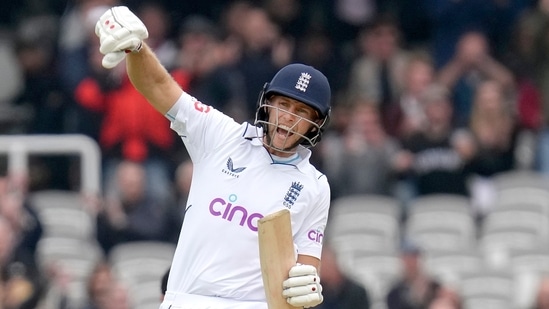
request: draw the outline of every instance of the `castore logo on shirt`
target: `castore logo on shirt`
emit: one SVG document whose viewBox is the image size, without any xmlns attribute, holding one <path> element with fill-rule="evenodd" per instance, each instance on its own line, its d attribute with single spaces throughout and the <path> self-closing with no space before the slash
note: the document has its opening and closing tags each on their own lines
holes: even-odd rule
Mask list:
<svg viewBox="0 0 549 309">
<path fill-rule="evenodd" d="M 236 178 L 240 178 L 238 174 L 245 170 L 247 168 L 245 167 L 241 167 L 235 168 L 234 165 L 232 158 L 229 157 L 226 164 L 226 169 L 222 169 L 222 172 Z"/>
</svg>

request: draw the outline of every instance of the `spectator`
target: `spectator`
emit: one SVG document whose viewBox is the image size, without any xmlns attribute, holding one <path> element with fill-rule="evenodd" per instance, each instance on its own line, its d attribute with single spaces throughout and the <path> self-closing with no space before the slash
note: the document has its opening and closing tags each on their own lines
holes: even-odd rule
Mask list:
<svg viewBox="0 0 549 309">
<path fill-rule="evenodd" d="M 503 172 L 511 170 L 514 166 L 515 158 L 514 160 L 515 140 L 518 128 L 513 98 L 506 97 L 502 86 L 496 80 L 489 80 L 481 83 L 477 89 L 474 97 L 473 106 L 470 123 L 470 130 L 474 138 L 477 145 L 477 154 L 471 163 L 474 172 L 483 176 L 491 176 L 499 172 Z"/>
<path fill-rule="evenodd" d="M 17 29 L 17 35 L 15 41 L 18 63 L 24 74 L 24 83 L 22 89 L 14 99 L 15 106 L 22 111 L 25 118 L 18 129 L 14 129 L 10 133 L 29 134 L 61 134 L 67 132 L 67 109 L 72 102 L 66 91 L 62 88 L 56 68 L 56 47 L 57 21 L 54 16 L 46 15 L 22 19 Z M 31 185 L 33 189 L 70 189 L 71 185 L 68 180 L 69 164 L 67 158 L 37 156 L 29 162 L 30 176 L 43 175 L 42 178 L 34 177 Z M 9 121 L 16 121 L 20 118 L 14 113 Z"/>
<path fill-rule="evenodd" d="M 132 309 L 133 305 L 129 296 L 127 287 L 115 280 L 109 287 L 107 291 L 107 300 L 104 307 L 99 309 Z"/>
<path fill-rule="evenodd" d="M 435 61 L 436 68 L 439 69 L 447 64 L 451 60 L 454 49 L 461 37 L 466 33 L 472 31 L 482 34 L 485 37 L 493 40 L 488 43 L 496 48 L 496 41 L 499 47 L 504 47 L 507 42 L 500 42 L 500 37 L 505 35 L 498 33 L 507 31 L 514 20 L 509 21 L 504 17 L 505 13 L 515 14 L 520 11 L 514 8 L 508 9 L 504 8 L 506 5 L 511 8 L 510 2 L 514 4 L 520 2 L 524 5 L 525 1 L 502 1 L 489 0 L 485 1 L 467 0 L 453 1 L 455 0 L 429 0 L 423 1 L 425 5 L 423 6 L 427 14 L 429 22 L 432 32 L 429 44 Z"/>
<path fill-rule="evenodd" d="M 34 309 L 39 303 L 44 291 L 45 285 L 44 279 L 31 253 L 21 247 L 18 239 L 22 236 L 9 221 L 9 220 L 0 214 L 0 277 L 2 280 L 2 294 L 3 298 L 0 301 L 0 307 L 8 309 Z M 5 206 L 5 199 L 10 197 L 3 197 L 2 206 Z"/>
<path fill-rule="evenodd" d="M 427 124 L 424 130 L 402 140 L 402 151 L 397 156 L 397 169 L 402 172 L 403 181 L 411 185 L 416 194 L 421 195 L 436 193 L 442 193 L 459 194 L 468 196 L 469 192 L 466 184 L 467 174 L 464 168 L 474 153 L 474 144 L 470 135 L 465 129 L 457 130 L 452 124 L 452 116 L 453 108 L 448 93 L 445 88 L 438 85 L 431 85 L 423 94 L 421 100 L 426 114 Z"/>
<path fill-rule="evenodd" d="M 494 193 L 491 177 L 498 173 L 509 171 L 515 168 L 517 160 L 516 155 L 518 132 L 517 119 L 512 98 L 506 97 L 501 85 L 496 80 L 489 80 L 481 83 L 477 88 L 474 98 L 470 124 L 469 128 L 475 141 L 475 153 L 468 165 L 468 169 L 473 177 L 470 183 L 472 201 L 474 208 L 478 211 L 478 215 L 482 216 L 493 202 Z"/>
<path fill-rule="evenodd" d="M 180 28 L 179 32 L 180 48 L 179 60 L 180 67 L 177 69 L 189 75 L 190 81 L 188 92 L 196 97 L 200 97 L 202 101 L 228 114 L 236 120 L 243 120 L 248 117 L 245 96 L 246 89 L 242 75 L 234 66 L 240 55 L 240 49 L 232 39 L 223 36 L 218 26 L 211 20 L 203 16 L 191 15 L 186 18 Z"/>
<path fill-rule="evenodd" d="M 117 1 L 113 0 L 73 0 L 68 2 L 66 11 L 60 19 L 58 43 L 58 57 L 63 60 L 58 63 L 58 70 L 62 84 L 68 93 L 72 93 L 80 81 L 85 78 L 88 72 L 88 63 L 87 59 L 89 56 L 88 51 L 92 50 L 90 45 L 93 41 L 94 29 L 94 22 L 110 5 L 114 5 Z"/>
<path fill-rule="evenodd" d="M 308 5 L 298 0 L 266 0 L 262 2 L 262 6 L 266 11 L 274 23 L 276 23 L 280 29 L 281 34 L 297 38 L 304 34 L 304 30 L 308 29 L 311 22 L 311 15 L 308 11 Z"/>
<path fill-rule="evenodd" d="M 502 57 L 502 63 L 510 69 L 515 77 L 517 88 L 517 108 L 519 125 L 523 128 L 538 132 L 542 127 L 545 118 L 544 113 L 542 97 L 542 86 L 541 77 L 543 73 L 544 49 L 542 46 L 543 27 L 546 16 L 542 11 L 542 4 L 545 1 L 538 1 L 538 4 L 520 15 L 510 34 L 510 38 L 509 47 Z"/>
<path fill-rule="evenodd" d="M 115 281 L 110 265 L 105 261 L 100 261 L 94 268 L 91 273 L 87 282 L 87 295 L 88 303 L 81 309 L 99 309 L 106 308 L 109 301 L 109 290 L 113 285 Z"/>
<path fill-rule="evenodd" d="M 484 34 L 480 32 L 467 32 L 462 35 L 458 42 L 453 56 L 449 62 L 439 69 L 438 81 L 450 90 L 452 97 L 455 124 L 458 126 L 465 126 L 469 121 L 474 93 L 480 82 L 488 79 L 492 79 L 499 82 L 508 95 L 515 95 L 515 81 L 512 72 L 501 63 L 494 58 L 491 54 L 489 42 Z"/>
<path fill-rule="evenodd" d="M 456 289 L 448 286 L 442 285 L 439 289 L 437 294 L 433 301 L 429 304 L 428 309 L 462 309 L 462 303 L 461 298 Z"/>
<path fill-rule="evenodd" d="M 320 272 L 323 280 L 323 286 L 324 302 L 314 308 L 321 309 L 370 309 L 370 301 L 368 292 L 364 287 L 343 273 L 339 266 L 336 254 L 329 244 L 325 244 L 322 251 L 322 260 Z"/>
<path fill-rule="evenodd" d="M 343 50 L 335 45 L 334 37 L 330 37 L 327 30 L 309 29 L 308 30 L 300 36 L 296 43 L 296 50 L 295 57 L 297 61 L 311 65 L 325 73 L 327 77 L 331 82 L 331 87 L 334 98 L 344 97 L 348 82 L 351 60 L 343 54 Z"/>
<path fill-rule="evenodd" d="M 0 108 L 2 111 L 0 119 L 0 132 L 3 134 L 14 132 L 20 132 L 26 121 L 28 121 L 29 116 L 26 108 L 14 105 L 13 101 L 21 90 L 24 85 L 24 73 L 18 61 L 15 48 L 15 44 L 11 38 L 12 34 L 10 32 L 0 29 L 0 69 L 3 73 L 0 82 Z"/>
<path fill-rule="evenodd" d="M 426 118 L 424 109 L 420 100 L 420 97 L 424 90 L 434 83 L 435 75 L 434 65 L 430 56 L 426 53 L 418 52 L 410 55 L 405 71 L 402 92 L 395 102 L 390 105 L 384 119 L 384 124 L 389 134 L 395 137 L 400 138 L 411 135 L 419 131 L 423 130 L 426 124 Z"/>
<path fill-rule="evenodd" d="M 17 251 L 16 255 L 21 256 L 26 256 L 30 260 L 34 260 L 34 252 L 36 251 L 38 243 L 43 234 L 43 227 L 40 218 L 28 200 L 29 180 L 26 175 L 17 175 L 13 174 L 4 177 L 0 177 L 0 216 L 3 216 L 10 224 L 17 236 Z"/>
<path fill-rule="evenodd" d="M 117 167 L 115 180 L 116 184 L 115 190 L 106 197 L 104 208 L 98 215 L 97 224 L 98 239 L 106 254 L 117 244 L 131 241 L 150 240 L 171 242 L 175 243 L 178 236 L 181 225 L 180 215 L 176 213 L 175 209 L 170 201 L 151 194 L 146 191 L 146 182 L 151 180 L 146 177 L 145 169 L 142 164 L 128 161 L 124 161 Z"/>
<path fill-rule="evenodd" d="M 461 307 L 453 302 L 449 300 L 442 298 L 436 298 L 430 303 L 427 309 L 460 309 Z"/>
<path fill-rule="evenodd" d="M 358 35 L 362 27 L 374 20 L 380 11 L 378 5 L 379 4 L 390 2 L 391 1 L 365 0 L 337 0 L 333 1 L 324 1 L 326 7 L 323 9 L 327 11 L 327 23 L 333 37 L 341 44 L 346 44 Z"/>
<path fill-rule="evenodd" d="M 523 14 L 520 18 L 516 29 L 526 31 L 523 42 L 522 49 L 523 58 L 529 65 L 534 76 L 536 83 L 540 88 L 542 94 L 543 104 L 544 125 L 547 126 L 549 119 L 549 62 L 546 56 L 549 51 L 549 40 L 546 35 L 549 28 L 549 1 L 545 0 L 538 0 L 534 6 Z"/>
<path fill-rule="evenodd" d="M 257 104 L 257 94 L 264 86 L 264 80 L 268 80 L 282 67 L 290 63 L 293 58 L 294 50 L 293 38 L 282 35 L 279 28 L 271 19 L 266 10 L 261 7 L 247 6 L 240 6 L 237 1 L 234 5 L 229 8 L 230 13 L 239 14 L 244 14 L 243 18 L 230 26 L 233 32 L 228 33 L 241 43 L 242 51 L 241 55 L 234 67 L 242 73 L 246 92 L 245 98 L 246 102 L 246 119 L 253 120 Z"/>
<path fill-rule="evenodd" d="M 91 112 L 99 114 L 103 118 L 98 133 L 98 141 L 102 150 L 103 168 L 103 185 L 105 191 L 112 187 L 112 181 L 115 169 L 122 160 L 129 160 L 142 163 L 146 169 L 147 177 L 149 178 L 147 191 L 164 199 L 171 195 L 170 188 L 171 175 L 169 171 L 172 163 L 169 154 L 175 141 L 175 135 L 170 129 L 165 118 L 157 114 L 140 93 L 136 91 L 125 74 L 122 66 L 112 71 L 104 69 L 101 64 L 102 55 L 98 52 L 98 48 L 93 48 L 89 61 L 93 72 L 77 86 L 74 95 L 75 99 L 82 107 Z M 182 85 L 188 88 L 183 75 L 173 77 Z"/>
<path fill-rule="evenodd" d="M 379 108 L 384 120 L 390 106 L 400 97 L 403 86 L 403 78 L 408 60 L 407 52 L 401 48 L 400 43 L 399 30 L 395 20 L 384 16 L 380 16 L 362 30 L 357 40 L 360 46 L 360 55 L 351 65 L 348 89 L 348 99 L 352 101 L 360 99 L 374 102 L 378 104 Z"/>
<path fill-rule="evenodd" d="M 330 121 L 322 138 L 323 143 L 319 145 L 319 150 L 312 155 L 311 158 L 314 165 L 319 167 L 325 173 L 324 167 L 329 165 L 325 161 L 324 163 L 325 157 L 335 155 L 330 153 L 340 151 L 334 147 L 340 147 L 342 142 L 341 141 L 349 124 L 351 114 L 350 107 L 343 104 L 337 104 L 331 109 Z M 332 147 L 327 147 L 331 144 L 335 145 Z"/>
<path fill-rule="evenodd" d="M 93 74 L 89 59 L 93 57 L 94 47 L 97 43 L 94 39 L 94 23 L 101 14 L 107 10 L 110 5 L 114 5 L 118 1 L 114 0 L 73 0 L 68 2 L 66 9 L 59 21 L 59 31 L 57 51 L 57 60 L 62 59 L 62 61 L 56 61 L 56 73 L 59 79 L 61 87 L 66 94 L 72 99 L 67 107 L 66 132 L 84 134 L 96 139 L 101 121 L 100 114 L 83 108 L 73 97 L 76 88 L 86 77 Z"/>
<path fill-rule="evenodd" d="M 163 65 L 170 70 L 176 66 L 178 50 L 175 42 L 171 37 L 171 27 L 172 27 L 170 15 L 164 6 L 158 2 L 148 0 L 146 1 L 142 1 L 137 10 L 137 14 L 147 27 L 149 35 L 147 42 L 155 51 L 157 56 Z"/>
<path fill-rule="evenodd" d="M 28 119 L 23 133 L 38 134 L 44 133 L 57 134 L 64 132 L 65 111 L 68 101 L 55 72 L 55 47 L 57 28 L 57 22 L 54 16 L 43 16 L 23 18 L 19 25 L 15 42 L 18 61 L 24 75 L 24 84 L 22 89 L 15 99 L 15 104 L 29 108 L 28 115 L 33 115 L 32 119 Z"/>
<path fill-rule="evenodd" d="M 331 181 L 332 187 L 332 198 L 356 194 L 374 194 L 391 195 L 394 179 L 392 160 L 399 147 L 396 140 L 387 135 L 383 127 L 377 105 L 368 102 L 360 101 L 355 104 L 350 112 L 349 122 L 343 136 L 324 140 L 322 162 L 324 162 L 323 170 Z"/>
<path fill-rule="evenodd" d="M 549 28 L 549 1 L 545 0 L 538 0 L 536 4 L 522 14 L 515 28 L 521 39 L 517 42 L 517 46 L 513 49 L 518 57 L 513 58 L 522 60 L 519 64 L 523 68 L 523 72 L 530 74 L 534 84 L 539 92 L 541 101 L 541 113 L 535 109 L 532 112 L 535 120 L 539 119 L 534 116 L 541 116 L 541 122 L 539 130 L 538 148 L 536 152 L 537 158 L 537 164 L 536 169 L 545 175 L 549 175 L 549 161 L 548 159 L 549 147 L 549 62 L 546 56 L 549 51 L 549 41 L 546 34 Z M 535 100 L 538 93 L 534 93 L 533 100 Z"/>
<path fill-rule="evenodd" d="M 427 308 L 436 296 L 440 288 L 440 284 L 426 273 L 422 268 L 421 263 L 422 253 L 421 249 L 411 242 L 405 240 L 401 250 L 400 255 L 403 266 L 403 277 L 391 287 L 386 297 L 388 309 L 412 309 Z"/>
</svg>

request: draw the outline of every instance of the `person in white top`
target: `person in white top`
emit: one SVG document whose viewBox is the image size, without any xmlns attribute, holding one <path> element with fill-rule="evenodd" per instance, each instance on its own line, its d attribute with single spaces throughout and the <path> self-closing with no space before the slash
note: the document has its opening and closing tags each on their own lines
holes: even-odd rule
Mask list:
<svg viewBox="0 0 549 309">
<path fill-rule="evenodd" d="M 127 7 L 119 6 L 110 9 L 101 16 L 96 25 L 96 33 L 100 40 L 100 52 L 104 54 L 103 65 L 110 69 L 126 58 L 127 73 L 133 84 L 157 110 L 171 120 L 171 128 L 180 135 L 193 162 L 193 173 L 184 222 L 170 271 L 165 298 L 160 309 L 190 308 L 195 309 L 212 308 L 267 309 L 259 259 L 257 221 L 264 216 L 284 208 L 290 209 L 296 260 L 283 284 L 283 295 L 292 306 L 314 307 L 323 301 L 322 288 L 317 271 L 320 264 L 323 236 L 327 221 L 330 202 L 330 190 L 327 178 L 309 163 L 311 152 L 308 148 L 318 144 L 329 119 L 331 94 L 329 82 L 321 72 L 310 66 L 296 63 L 283 67 L 261 91 L 254 124 L 246 123 L 239 124 L 226 115 L 186 93 L 173 80 L 144 41 L 147 37 L 147 28 Z"/>
</svg>

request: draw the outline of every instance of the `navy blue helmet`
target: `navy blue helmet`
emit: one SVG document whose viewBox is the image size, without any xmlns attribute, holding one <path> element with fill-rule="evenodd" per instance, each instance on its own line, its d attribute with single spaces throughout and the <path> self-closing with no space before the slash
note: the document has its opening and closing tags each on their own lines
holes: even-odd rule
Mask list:
<svg viewBox="0 0 549 309">
<path fill-rule="evenodd" d="M 288 97 L 304 103 L 317 111 L 319 116 L 319 122 L 316 130 L 313 130 L 306 135 L 301 144 L 307 146 L 315 146 L 320 140 L 323 132 L 328 122 L 331 108 L 330 104 L 331 98 L 331 91 L 329 83 L 325 75 L 313 67 L 298 63 L 294 63 L 286 66 L 279 70 L 272 80 L 264 85 L 263 89 L 260 94 L 256 114 L 255 124 L 263 126 L 265 130 L 268 123 L 268 110 L 266 100 L 271 96 L 276 94 Z"/>
</svg>

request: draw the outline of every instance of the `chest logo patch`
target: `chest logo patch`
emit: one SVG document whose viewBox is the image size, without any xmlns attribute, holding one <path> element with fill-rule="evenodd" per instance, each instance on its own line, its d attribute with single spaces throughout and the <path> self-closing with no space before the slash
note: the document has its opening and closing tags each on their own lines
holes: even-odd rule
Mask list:
<svg viewBox="0 0 549 309">
<path fill-rule="evenodd" d="M 292 183 L 286 194 L 284 198 L 283 205 L 289 209 L 291 209 L 294 204 L 299 196 L 301 191 L 302 190 L 304 186 L 299 182 L 292 182 Z"/>
<path fill-rule="evenodd" d="M 235 167 L 233 162 L 232 158 L 229 157 L 226 164 L 226 168 L 222 169 L 222 172 L 238 179 L 239 175 L 237 175 L 246 169 L 246 167 Z"/>
</svg>

